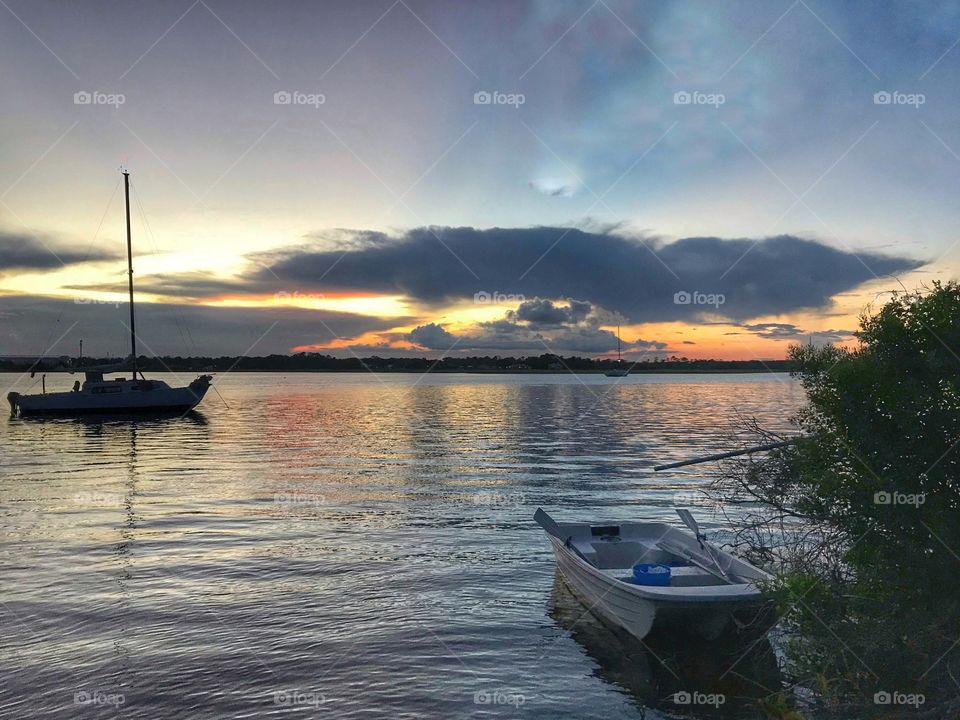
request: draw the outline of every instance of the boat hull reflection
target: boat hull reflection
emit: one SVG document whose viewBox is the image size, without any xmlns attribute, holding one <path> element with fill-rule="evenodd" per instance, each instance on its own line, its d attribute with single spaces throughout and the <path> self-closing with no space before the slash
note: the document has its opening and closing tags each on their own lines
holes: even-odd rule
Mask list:
<svg viewBox="0 0 960 720">
<path fill-rule="evenodd" d="M 556 572 L 547 612 L 559 627 L 569 632 L 571 637 L 596 664 L 593 674 L 604 681 L 620 688 L 638 705 L 688 717 L 756 718 L 765 716 L 762 711 L 763 700 L 779 692 L 782 687 L 782 678 L 773 648 L 766 637 L 748 639 L 731 632 L 709 643 L 692 643 L 689 636 L 673 635 L 657 631 L 640 640 L 591 612 L 569 589 L 561 573 Z"/>
</svg>

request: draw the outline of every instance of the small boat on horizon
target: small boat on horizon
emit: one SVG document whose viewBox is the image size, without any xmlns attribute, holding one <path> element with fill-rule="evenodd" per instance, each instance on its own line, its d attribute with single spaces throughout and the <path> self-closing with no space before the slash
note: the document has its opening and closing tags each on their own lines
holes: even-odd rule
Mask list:
<svg viewBox="0 0 960 720">
<path fill-rule="evenodd" d="M 763 633 L 773 625 L 775 614 L 759 585 L 773 580 L 773 576 L 743 560 L 708 543 L 698 529 L 692 534 L 665 523 L 649 522 L 623 523 L 558 523 L 539 507 L 533 518 L 546 532 L 551 543 L 561 575 L 572 592 L 599 617 L 641 640 L 654 630 L 692 634 L 713 641 L 732 628 Z M 677 510 L 687 526 L 697 527 L 688 510 Z"/>
<path fill-rule="evenodd" d="M 211 385 L 212 375 L 200 375 L 186 387 L 171 387 L 163 380 L 147 380 L 137 367 L 129 187 L 129 172 L 121 170 L 124 177 L 129 299 L 129 312 L 131 352 L 128 364 L 83 368 L 85 379 L 82 386 L 78 380 L 71 391 L 47 393 L 44 385 L 42 394 L 25 394 L 10 392 L 7 396 L 12 415 L 51 415 L 70 416 L 95 413 L 117 414 L 186 412 L 198 405 Z M 131 377 L 105 380 L 104 374 L 131 370 Z"/>
</svg>

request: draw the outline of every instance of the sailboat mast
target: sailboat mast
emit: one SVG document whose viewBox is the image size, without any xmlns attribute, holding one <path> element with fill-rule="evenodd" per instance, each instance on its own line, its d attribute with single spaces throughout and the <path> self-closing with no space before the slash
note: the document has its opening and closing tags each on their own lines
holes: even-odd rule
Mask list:
<svg viewBox="0 0 960 720">
<path fill-rule="evenodd" d="M 133 369 L 132 379 L 136 381 L 137 371 L 137 362 L 134 301 L 132 254 L 129 185 L 129 173 L 123 170 L 125 193 L 126 230 L 128 265 L 129 311 L 130 320 L 131 350 Z"/>
<path fill-rule="evenodd" d="M 618 362 L 622 362 L 621 351 L 620 327 L 620 326 L 619 322 L 618 324 L 617 338 L 618 340 Z"/>
</svg>

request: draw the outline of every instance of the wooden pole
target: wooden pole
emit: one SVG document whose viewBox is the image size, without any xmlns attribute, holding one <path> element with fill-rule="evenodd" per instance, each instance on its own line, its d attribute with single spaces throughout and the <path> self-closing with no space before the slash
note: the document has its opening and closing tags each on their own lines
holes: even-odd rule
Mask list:
<svg viewBox="0 0 960 720">
<path fill-rule="evenodd" d="M 709 455 L 663 465 L 655 466 L 654 470 L 659 471 L 728 458 L 733 457 L 780 448 L 798 442 L 800 438 L 794 438 L 789 440 L 757 446 L 741 450 Z"/>
</svg>

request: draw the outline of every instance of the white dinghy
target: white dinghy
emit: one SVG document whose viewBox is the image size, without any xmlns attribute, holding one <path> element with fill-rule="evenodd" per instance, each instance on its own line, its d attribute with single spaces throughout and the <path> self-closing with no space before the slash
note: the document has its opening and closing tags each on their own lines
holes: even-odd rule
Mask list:
<svg viewBox="0 0 960 720">
<path fill-rule="evenodd" d="M 707 639 L 715 639 L 730 627 L 763 633 L 773 625 L 774 613 L 758 585 L 773 579 L 770 574 L 706 542 L 688 510 L 677 511 L 694 535 L 664 523 L 558 523 L 539 508 L 533 517 L 548 534 L 562 576 L 574 594 L 595 614 L 640 639 L 657 630 L 691 633 Z"/>
</svg>

